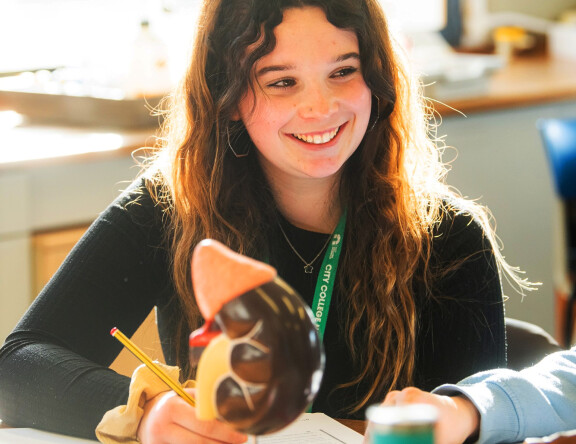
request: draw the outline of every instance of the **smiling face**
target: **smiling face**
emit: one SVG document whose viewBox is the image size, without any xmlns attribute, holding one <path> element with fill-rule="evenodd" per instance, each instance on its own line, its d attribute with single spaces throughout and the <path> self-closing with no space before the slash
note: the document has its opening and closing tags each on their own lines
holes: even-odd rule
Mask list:
<svg viewBox="0 0 576 444">
<path fill-rule="evenodd" d="M 275 29 L 276 45 L 273 51 L 260 59 L 254 67 L 255 83 L 254 93 L 249 89 L 238 105 L 239 115 L 258 150 L 263 168 L 268 177 L 301 178 L 321 178 L 336 177 L 342 166 L 358 147 L 367 129 L 371 111 L 371 92 L 362 77 L 358 40 L 354 32 L 338 28 L 330 23 L 321 9 L 314 7 L 305 7 L 285 10 L 282 21 Z"/>
</svg>

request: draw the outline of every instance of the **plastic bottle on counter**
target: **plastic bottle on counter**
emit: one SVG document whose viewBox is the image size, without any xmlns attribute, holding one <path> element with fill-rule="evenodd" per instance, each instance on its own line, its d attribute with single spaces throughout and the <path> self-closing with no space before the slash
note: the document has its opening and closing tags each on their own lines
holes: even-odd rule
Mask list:
<svg viewBox="0 0 576 444">
<path fill-rule="evenodd" d="M 124 90 L 128 98 L 147 97 L 156 97 L 165 95 L 172 89 L 172 83 L 168 58 L 168 52 L 166 46 L 162 40 L 151 31 L 148 20 L 143 20 L 140 25 L 140 30 L 138 35 L 133 44 Z"/>
<path fill-rule="evenodd" d="M 462 0 L 461 6 L 462 16 L 462 32 L 460 44 L 465 48 L 472 49 L 483 48 L 490 44 L 490 36 L 491 26 L 487 0 Z"/>
</svg>

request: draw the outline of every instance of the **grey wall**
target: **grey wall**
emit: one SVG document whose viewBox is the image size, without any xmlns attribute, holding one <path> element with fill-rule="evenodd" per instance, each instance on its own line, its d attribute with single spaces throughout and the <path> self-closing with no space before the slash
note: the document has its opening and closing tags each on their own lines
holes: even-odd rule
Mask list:
<svg viewBox="0 0 576 444">
<path fill-rule="evenodd" d="M 560 270 L 557 261 L 560 246 L 558 242 L 561 218 L 545 152 L 536 125 L 537 119 L 545 117 L 576 117 L 576 103 L 567 101 L 548 105 L 517 108 L 484 113 L 472 114 L 467 117 L 457 115 L 444 118 L 437 134 L 446 136 L 446 143 L 454 148 L 457 154 L 447 181 L 466 196 L 476 199 L 490 208 L 496 220 L 497 232 L 503 244 L 503 253 L 509 263 L 524 270 L 529 281 L 543 283 L 537 292 L 529 293 L 524 299 L 504 281 L 504 292 L 509 298 L 506 304 L 506 312 L 508 316 L 536 323 L 552 334 L 555 330 L 554 309 L 554 290 L 557 285 L 556 278 Z M 455 157 L 454 150 L 449 150 L 446 161 Z"/>
</svg>

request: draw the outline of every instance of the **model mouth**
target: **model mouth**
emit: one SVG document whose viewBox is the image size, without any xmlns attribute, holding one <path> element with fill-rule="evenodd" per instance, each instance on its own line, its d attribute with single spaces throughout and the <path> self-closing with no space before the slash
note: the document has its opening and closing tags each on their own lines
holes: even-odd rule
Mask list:
<svg viewBox="0 0 576 444">
<path fill-rule="evenodd" d="M 306 134 L 294 133 L 293 136 L 298 139 L 304 142 L 317 145 L 322 144 L 329 142 L 336 137 L 341 127 L 338 127 L 332 130 L 320 133 L 310 133 Z"/>
</svg>

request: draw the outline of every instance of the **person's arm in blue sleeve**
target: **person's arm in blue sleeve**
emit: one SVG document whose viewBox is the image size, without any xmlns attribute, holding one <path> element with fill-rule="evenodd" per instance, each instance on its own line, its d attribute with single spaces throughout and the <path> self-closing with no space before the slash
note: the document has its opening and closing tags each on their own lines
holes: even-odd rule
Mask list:
<svg viewBox="0 0 576 444">
<path fill-rule="evenodd" d="M 461 443 L 472 436 L 477 443 L 520 442 L 529 437 L 545 436 L 557 432 L 576 429 L 576 346 L 571 349 L 551 354 L 535 365 L 521 371 L 515 371 L 507 369 L 496 369 L 478 373 L 463 380 L 457 384 L 443 385 L 428 393 L 411 387 L 401 391 L 391 392 L 383 403 L 387 405 L 422 402 L 434 404 L 439 408 L 440 416 L 437 431 L 437 444 Z"/>
</svg>

